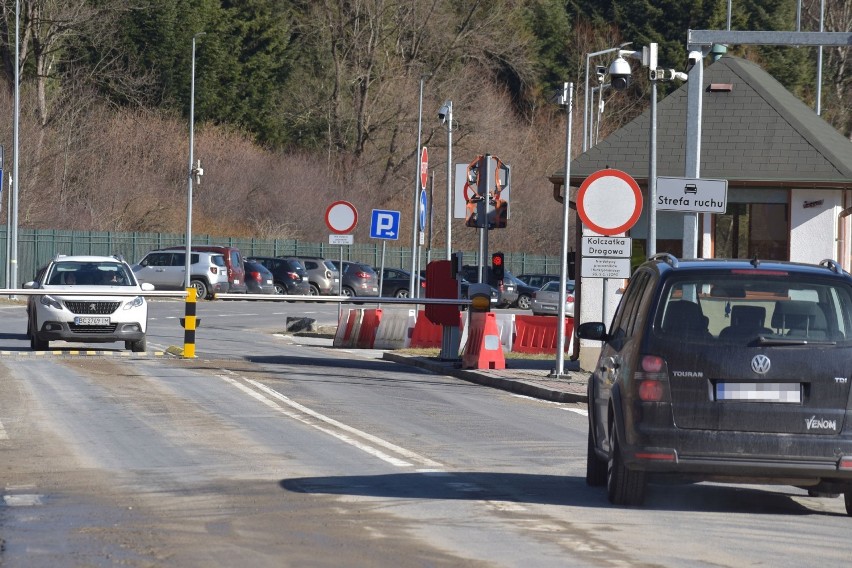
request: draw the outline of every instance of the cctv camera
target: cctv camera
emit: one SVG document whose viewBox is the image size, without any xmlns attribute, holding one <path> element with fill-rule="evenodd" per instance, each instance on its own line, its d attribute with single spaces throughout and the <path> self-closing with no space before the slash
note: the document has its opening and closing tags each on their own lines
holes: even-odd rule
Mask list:
<svg viewBox="0 0 852 568">
<path fill-rule="evenodd" d="M 596 66 L 596 74 L 600 76 L 606 75 L 607 71 L 607 70 L 606 66 Z"/>
<path fill-rule="evenodd" d="M 451 115 L 452 111 L 452 101 L 446 101 L 443 106 L 439 109 L 438 114 L 438 118 L 444 123 L 447 119 L 448 115 Z"/>
<path fill-rule="evenodd" d="M 632 78 L 632 70 L 628 62 L 623 57 L 617 57 L 612 63 L 609 68 L 609 72 L 611 85 L 614 89 L 620 91 L 625 89 L 630 85 Z"/>
<path fill-rule="evenodd" d="M 688 55 L 688 60 L 686 70 L 688 72 L 699 62 L 703 60 L 703 56 L 702 52 L 698 51 L 690 51 Z"/>
</svg>

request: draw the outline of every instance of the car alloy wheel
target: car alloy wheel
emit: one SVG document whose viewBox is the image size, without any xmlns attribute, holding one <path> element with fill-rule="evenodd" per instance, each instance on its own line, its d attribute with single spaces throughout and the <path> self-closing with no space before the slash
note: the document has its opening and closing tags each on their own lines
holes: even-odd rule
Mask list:
<svg viewBox="0 0 852 568">
<path fill-rule="evenodd" d="M 608 498 L 612 504 L 624 506 L 637 506 L 643 503 L 646 483 L 645 472 L 630 470 L 625 466 L 615 426 L 613 423 L 610 428 L 610 455 L 607 467 L 607 482 Z"/>
<path fill-rule="evenodd" d="M 395 297 L 400 298 L 409 298 L 409 291 L 406 289 L 401 289 L 396 292 Z"/>
<path fill-rule="evenodd" d="M 517 308 L 525 310 L 530 309 L 531 305 L 531 300 L 530 296 L 526 295 L 521 295 L 518 299 L 517 304 Z"/>
</svg>

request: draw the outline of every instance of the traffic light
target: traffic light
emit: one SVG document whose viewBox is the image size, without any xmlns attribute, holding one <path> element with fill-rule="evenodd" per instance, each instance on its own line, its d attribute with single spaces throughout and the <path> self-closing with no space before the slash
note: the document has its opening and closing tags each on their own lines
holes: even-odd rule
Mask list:
<svg viewBox="0 0 852 568">
<path fill-rule="evenodd" d="M 492 253 L 491 261 L 492 267 L 492 275 L 495 280 L 503 280 L 504 276 L 504 253 L 500 252 Z"/>
</svg>

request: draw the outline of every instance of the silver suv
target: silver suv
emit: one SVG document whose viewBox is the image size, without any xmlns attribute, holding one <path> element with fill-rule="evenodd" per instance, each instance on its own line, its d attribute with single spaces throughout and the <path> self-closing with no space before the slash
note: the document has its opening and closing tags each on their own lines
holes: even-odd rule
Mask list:
<svg viewBox="0 0 852 568">
<path fill-rule="evenodd" d="M 154 285 L 156 290 L 183 290 L 185 283 L 185 251 L 167 250 L 156 250 L 146 254 L 132 269 L 140 283 L 146 282 Z M 227 270 L 223 254 L 208 252 L 192 252 L 190 259 L 190 285 L 196 289 L 198 299 L 212 299 L 215 293 L 227 292 L 229 287 Z"/>
<path fill-rule="evenodd" d="M 303 263 L 305 267 L 310 285 L 310 295 L 337 295 L 339 286 L 340 279 L 339 272 L 331 260 L 316 256 L 296 256 L 292 257 L 298 259 Z"/>
</svg>

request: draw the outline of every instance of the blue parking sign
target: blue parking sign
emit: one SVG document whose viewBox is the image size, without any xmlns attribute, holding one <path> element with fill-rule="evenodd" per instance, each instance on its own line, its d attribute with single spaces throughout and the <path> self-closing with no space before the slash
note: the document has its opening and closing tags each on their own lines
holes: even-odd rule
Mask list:
<svg viewBox="0 0 852 568">
<path fill-rule="evenodd" d="M 399 236 L 399 229 L 401 213 L 398 211 L 372 209 L 370 236 L 371 238 L 397 240 Z"/>
</svg>

